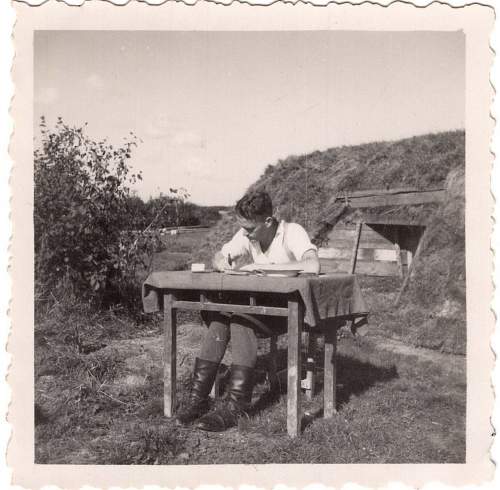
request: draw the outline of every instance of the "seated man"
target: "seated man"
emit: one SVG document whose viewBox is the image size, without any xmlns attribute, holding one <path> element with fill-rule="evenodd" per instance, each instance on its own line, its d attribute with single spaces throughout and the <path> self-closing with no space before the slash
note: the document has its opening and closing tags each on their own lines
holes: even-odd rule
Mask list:
<svg viewBox="0 0 500 490">
<path fill-rule="evenodd" d="M 254 330 L 255 322 L 266 322 L 268 318 L 261 316 L 254 319 L 249 315 L 209 312 L 203 312 L 202 317 L 208 328 L 199 356 L 196 360 L 193 377 L 193 384 L 188 406 L 181 410 L 177 416 L 178 421 L 184 424 L 198 419 L 197 428 L 210 431 L 222 431 L 236 424 L 239 417 L 249 410 L 254 381 L 254 371 L 257 355 L 257 340 Z M 227 244 L 214 256 L 213 265 L 218 271 L 235 267 L 235 263 L 245 257 L 251 258 L 253 263 L 240 268 L 244 270 L 258 269 L 265 265 L 266 269 L 299 269 L 311 273 L 319 273 L 320 266 L 316 247 L 311 242 L 303 227 L 295 223 L 280 222 L 274 217 L 271 198 L 266 192 L 256 191 L 247 194 L 237 202 L 235 209 L 237 220 L 241 228 Z M 208 413 L 208 397 L 215 379 L 219 365 L 224 355 L 229 339 L 231 339 L 233 361 L 227 390 L 228 400 L 223 408 Z"/>
</svg>

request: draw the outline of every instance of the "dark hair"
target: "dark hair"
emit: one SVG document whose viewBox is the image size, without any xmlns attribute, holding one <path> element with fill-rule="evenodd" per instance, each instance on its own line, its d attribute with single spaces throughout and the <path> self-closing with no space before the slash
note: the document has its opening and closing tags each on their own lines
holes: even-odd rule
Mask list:
<svg viewBox="0 0 500 490">
<path fill-rule="evenodd" d="M 264 191 L 251 191 L 246 194 L 236 203 L 235 210 L 238 215 L 246 219 L 255 220 L 255 218 L 272 216 L 273 212 L 273 208 L 272 201 L 268 193 Z"/>
</svg>

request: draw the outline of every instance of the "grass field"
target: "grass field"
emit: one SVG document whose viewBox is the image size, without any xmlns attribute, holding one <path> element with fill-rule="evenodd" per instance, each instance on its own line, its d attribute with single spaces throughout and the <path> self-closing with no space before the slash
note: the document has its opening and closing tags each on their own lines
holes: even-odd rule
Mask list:
<svg viewBox="0 0 500 490">
<path fill-rule="evenodd" d="M 424 358 L 412 352 L 383 348 L 367 340 L 341 339 L 339 345 L 338 414 L 331 420 L 321 419 L 322 391 L 304 407 L 311 414 L 303 419 L 304 429 L 299 439 L 293 440 L 286 435 L 286 394 L 270 397 L 263 379 L 255 390 L 253 414 L 225 434 L 212 434 L 178 426 L 163 416 L 162 395 L 160 324 L 156 323 L 141 327 L 110 317 L 102 321 L 100 333 L 88 340 L 86 353 L 80 353 L 69 344 L 55 345 L 51 340 L 49 323 L 40 327 L 37 337 L 36 430 L 36 463 L 107 464 L 309 463 L 462 463 L 465 459 L 465 374 L 463 358 L 434 353 Z M 179 374 L 178 387 L 181 400 L 187 396 L 189 389 L 189 375 L 203 332 L 199 326 L 180 327 L 179 342 Z M 265 362 L 266 345 L 263 340 L 260 362 Z"/>
<path fill-rule="evenodd" d="M 35 331 L 35 417 L 36 463 L 83 464 L 343 463 L 463 463 L 465 459 L 465 433 L 466 387 L 464 358 L 411 347 L 392 339 L 405 339 L 404 324 L 398 328 L 383 325 L 383 315 L 375 313 L 366 337 L 343 336 L 339 341 L 338 414 L 331 420 L 322 419 L 322 391 L 310 402 L 304 402 L 303 433 L 294 441 L 286 435 L 286 389 L 272 397 L 269 393 L 263 377 L 268 343 L 261 341 L 258 369 L 261 377 L 254 394 L 254 409 L 249 418 L 224 434 L 212 434 L 178 426 L 163 416 L 161 354 L 161 318 L 154 316 L 132 320 L 118 310 L 98 313 L 83 310 L 76 305 L 71 311 L 57 305 L 47 316 L 38 319 Z M 204 333 L 196 314 L 182 314 L 180 320 L 178 366 L 178 391 L 181 402 L 188 395 L 191 369 Z M 170 268 L 190 261 L 189 245 L 202 239 L 197 234 L 169 237 L 169 249 L 156 256 L 154 269 Z M 376 310 L 393 301 L 395 290 L 391 282 L 367 280 L 362 283 L 369 305 Z M 280 361 L 284 368 L 286 337 L 281 337 Z M 225 362 L 230 363 L 230 351 Z"/>
</svg>

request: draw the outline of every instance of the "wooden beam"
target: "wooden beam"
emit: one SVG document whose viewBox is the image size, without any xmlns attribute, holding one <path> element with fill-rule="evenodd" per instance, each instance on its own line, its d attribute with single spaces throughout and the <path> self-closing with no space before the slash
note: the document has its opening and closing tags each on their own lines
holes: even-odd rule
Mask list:
<svg viewBox="0 0 500 490">
<path fill-rule="evenodd" d="M 337 352 L 337 326 L 336 322 L 332 322 L 328 327 L 325 333 L 324 360 L 324 418 L 331 418 L 336 412 L 336 386 L 337 368 L 336 364 Z"/>
<path fill-rule="evenodd" d="M 301 418 L 300 404 L 301 388 L 301 335 L 303 324 L 303 305 L 297 300 L 288 301 L 288 364 L 287 387 L 287 431 L 290 437 L 296 437 L 300 434 Z"/>
<path fill-rule="evenodd" d="M 350 265 L 350 273 L 353 274 L 355 270 L 358 251 L 362 227 L 362 223 L 358 221 L 356 228 L 356 232 L 354 244 L 353 244 L 351 260 Z"/>
<path fill-rule="evenodd" d="M 384 240 L 383 238 L 371 240 L 368 240 L 361 236 L 359 246 L 359 250 L 366 249 L 393 249 L 393 243 L 389 240 Z M 320 250 L 325 250 L 334 248 L 341 249 L 347 249 L 351 250 L 354 237 L 354 233 L 350 239 L 343 239 L 333 236 L 330 237 L 327 242 L 325 242 Z"/>
<path fill-rule="evenodd" d="M 427 228 L 421 237 L 416 250 L 415 254 L 412 259 L 410 264 L 405 278 L 403 282 L 402 286 L 394 303 L 394 306 L 398 306 L 403 293 L 407 286 L 410 277 L 413 271 L 414 265 L 423 247 L 424 239 L 427 233 Z"/>
<path fill-rule="evenodd" d="M 399 275 L 398 267 L 396 262 L 380 261 L 358 261 L 356 265 L 356 274 L 379 276 L 395 276 Z M 337 259 L 320 259 L 321 271 L 325 273 L 350 273 L 350 261 Z"/>
<path fill-rule="evenodd" d="M 349 205 L 353 208 L 364 208 L 409 205 L 414 205 L 438 202 L 443 202 L 445 195 L 445 191 L 431 191 L 425 192 L 403 194 L 398 194 L 363 197 L 353 197 L 349 199 Z"/>
<path fill-rule="evenodd" d="M 388 214 L 388 215 L 375 214 L 370 214 L 371 209 L 367 208 L 363 208 L 361 212 L 362 217 L 364 223 L 371 225 L 380 225 L 403 226 L 426 227 L 428 222 L 428 216 L 425 216 L 417 218 L 398 215 L 399 210 L 396 210 L 396 216 Z"/>
<path fill-rule="evenodd" d="M 406 263 L 407 259 L 407 252 L 405 251 L 397 250 L 395 246 L 391 244 L 391 248 L 361 248 L 361 244 L 360 242 L 357 257 L 357 262 L 364 261 L 381 261 L 398 262 L 400 259 L 402 263 Z M 320 259 L 343 260 L 347 260 L 351 258 L 352 250 L 345 248 L 339 248 L 334 247 L 330 248 L 318 248 L 318 256 Z M 401 257 L 397 257 L 399 253 Z"/>
<path fill-rule="evenodd" d="M 402 188 L 382 189 L 372 189 L 356 191 L 351 192 L 346 194 L 348 198 L 354 197 L 360 197 L 379 196 L 399 194 L 416 194 L 427 193 L 432 192 L 445 191 L 445 188 L 441 188 L 422 190 L 417 189 L 413 187 L 406 187 Z M 343 195 L 337 197 L 336 200 L 340 201 L 345 200 L 345 196 Z"/>
<path fill-rule="evenodd" d="M 163 375 L 164 385 L 164 415 L 168 417 L 172 417 L 175 411 L 176 399 L 176 355 L 177 351 L 176 346 L 177 329 L 176 318 L 176 310 L 173 305 L 174 301 L 174 294 L 166 294 L 164 297 L 164 371 Z"/>
<path fill-rule="evenodd" d="M 309 331 L 307 339 L 307 355 L 306 376 L 305 383 L 302 384 L 302 386 L 305 390 L 306 398 L 311 401 L 315 394 L 315 360 L 317 341 L 317 335 L 313 331 Z"/>
<path fill-rule="evenodd" d="M 329 239 L 341 239 L 352 240 L 356 236 L 357 228 L 357 224 L 352 226 L 339 224 L 329 232 Z M 376 231 L 370 228 L 366 221 L 363 220 L 364 225 L 362 230 L 361 237 L 361 241 L 379 241 L 392 243 L 389 240 Z"/>
<path fill-rule="evenodd" d="M 395 243 L 394 245 L 396 260 L 397 267 L 398 271 L 398 274 L 402 279 L 403 275 L 403 265 L 400 247 L 398 243 Z"/>
<path fill-rule="evenodd" d="M 413 261 L 413 255 L 411 251 L 407 251 L 407 264 L 408 268 L 412 266 L 411 265 Z"/>
<path fill-rule="evenodd" d="M 403 266 L 401 253 L 399 235 L 399 228 L 395 228 L 395 237 L 394 250 L 395 252 L 399 275 L 402 279 L 403 276 Z"/>
<path fill-rule="evenodd" d="M 288 311 L 286 307 L 255 306 L 249 305 L 236 305 L 223 303 L 199 302 L 185 301 L 179 300 L 181 301 L 174 301 L 173 307 L 180 309 L 195 311 L 220 311 L 238 313 L 254 314 L 276 316 L 288 316 Z"/>
</svg>

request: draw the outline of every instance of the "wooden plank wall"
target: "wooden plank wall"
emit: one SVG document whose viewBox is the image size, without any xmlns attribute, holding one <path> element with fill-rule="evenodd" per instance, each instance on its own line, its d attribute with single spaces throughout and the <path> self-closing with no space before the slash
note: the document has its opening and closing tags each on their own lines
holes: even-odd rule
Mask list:
<svg viewBox="0 0 500 490">
<path fill-rule="evenodd" d="M 375 225 L 363 224 L 360 240 L 355 273 L 379 276 L 405 276 L 424 227 L 407 226 Z M 355 238 L 356 225 L 338 223 L 329 234 L 327 243 L 318 250 L 322 272 L 348 272 L 352 253 L 352 248 Z M 401 256 L 398 261 L 398 252 Z"/>
<path fill-rule="evenodd" d="M 380 195 L 354 194 L 350 196 L 350 206 L 354 208 L 362 207 L 361 208 L 385 206 L 390 206 L 413 205 L 438 202 L 443 201 L 445 194 L 445 190 L 437 190 L 433 191 L 419 191 Z"/>
</svg>

